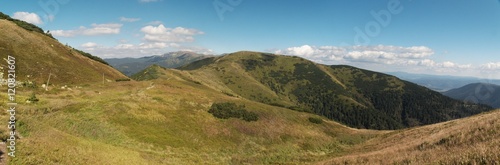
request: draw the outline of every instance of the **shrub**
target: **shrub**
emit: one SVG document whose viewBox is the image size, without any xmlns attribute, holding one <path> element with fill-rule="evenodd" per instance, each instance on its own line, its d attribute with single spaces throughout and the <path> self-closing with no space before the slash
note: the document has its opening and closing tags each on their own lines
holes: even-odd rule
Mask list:
<svg viewBox="0 0 500 165">
<path fill-rule="evenodd" d="M 37 87 L 36 83 L 34 82 L 29 81 L 25 82 L 22 82 L 22 86 L 24 87 L 36 89 Z"/>
<path fill-rule="evenodd" d="M 84 56 L 89 58 L 93 60 L 109 66 L 109 63 L 108 63 L 101 58 L 96 56 L 94 56 L 91 54 L 74 48 L 72 49 Z"/>
<path fill-rule="evenodd" d="M 117 82 L 126 81 L 130 81 L 130 79 L 128 78 L 123 78 L 119 79 L 114 80 Z"/>
<path fill-rule="evenodd" d="M 35 93 L 33 93 L 30 98 L 29 98 L 26 100 L 32 103 L 35 103 L 39 101 L 40 100 L 36 97 Z"/>
<path fill-rule="evenodd" d="M 255 113 L 246 111 L 248 112 L 244 113 L 243 114 L 242 119 L 249 122 L 252 121 L 257 121 L 258 119 L 258 115 Z"/>
<path fill-rule="evenodd" d="M 212 114 L 214 117 L 224 119 L 235 118 L 239 118 L 249 122 L 252 121 L 256 121 L 258 120 L 258 116 L 256 113 L 247 111 L 244 105 L 237 105 L 234 103 L 227 102 L 225 103 L 214 103 L 211 107 L 208 112 Z"/>
<path fill-rule="evenodd" d="M 314 117 L 309 117 L 308 120 L 312 123 L 318 124 L 322 124 L 323 122 L 324 121 L 320 118 Z"/>
</svg>

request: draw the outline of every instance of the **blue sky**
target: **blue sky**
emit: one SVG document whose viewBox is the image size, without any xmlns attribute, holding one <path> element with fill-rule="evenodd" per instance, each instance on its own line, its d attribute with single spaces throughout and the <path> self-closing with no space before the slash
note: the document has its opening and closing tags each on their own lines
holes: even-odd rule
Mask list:
<svg viewBox="0 0 500 165">
<path fill-rule="evenodd" d="M 300 56 L 323 64 L 346 64 L 378 71 L 402 71 L 418 73 L 469 76 L 500 79 L 500 1 L 496 0 L 363 0 L 107 0 L 103 1 L 91 0 L 26 0 L 14 1 L 0 0 L 0 11 L 15 17 L 38 25 L 44 29 L 49 30 L 61 42 L 86 51 L 103 58 L 122 57 L 137 57 L 161 54 L 172 51 L 185 50 L 211 54 L 228 53 L 243 50 L 259 51 Z"/>
</svg>

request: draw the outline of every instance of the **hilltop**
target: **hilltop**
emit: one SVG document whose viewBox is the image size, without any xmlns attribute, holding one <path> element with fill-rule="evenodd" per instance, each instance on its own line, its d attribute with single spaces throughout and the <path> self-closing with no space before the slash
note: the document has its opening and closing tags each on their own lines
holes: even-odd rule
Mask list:
<svg viewBox="0 0 500 165">
<path fill-rule="evenodd" d="M 42 30 L 34 25 L 22 21 L 16 20 L 2 14 L 2 19 L 0 19 L 0 54 L 3 57 L 10 55 L 16 58 L 16 72 L 18 82 L 33 82 L 38 85 L 45 83 L 48 79 L 50 73 L 50 83 L 63 85 L 68 84 L 82 84 L 92 82 L 103 82 L 103 77 L 110 81 L 127 77 L 105 63 L 102 59 L 64 45 L 60 43 Z M 5 62 L 0 65 L 5 68 L 7 64 Z"/>
<path fill-rule="evenodd" d="M 465 101 L 477 103 L 484 104 L 491 106 L 495 108 L 500 108 L 500 87 L 499 85 L 483 83 L 472 83 L 474 84 L 469 84 L 459 88 L 453 89 L 442 93 L 445 95 L 458 100 L 463 100 Z"/>
<path fill-rule="evenodd" d="M 172 52 L 161 55 L 143 57 L 139 58 L 115 58 L 103 59 L 107 62 L 112 66 L 126 75 L 131 76 L 148 67 L 152 65 L 156 65 L 167 68 L 176 68 L 190 63 L 199 60 L 213 56 L 209 55 L 199 54 L 193 52 L 185 51 L 179 51 L 177 52 Z"/>
<path fill-rule="evenodd" d="M 318 114 L 352 127 L 375 129 L 396 129 L 436 123 L 468 116 L 490 110 L 491 107 L 466 103 L 449 98 L 439 93 L 409 82 L 401 80 L 393 76 L 361 69 L 349 66 L 328 66 L 314 63 L 299 57 L 289 56 L 283 56 L 265 53 L 253 52 L 237 52 L 228 55 L 203 59 L 179 68 L 181 70 L 189 71 L 194 79 L 202 84 L 231 96 L 240 97 L 270 105 Z"/>
</svg>

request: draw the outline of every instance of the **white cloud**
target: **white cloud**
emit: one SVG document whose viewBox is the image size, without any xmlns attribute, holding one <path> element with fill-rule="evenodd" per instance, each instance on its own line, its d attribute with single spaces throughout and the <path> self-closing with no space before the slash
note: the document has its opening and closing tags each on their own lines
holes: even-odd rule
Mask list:
<svg viewBox="0 0 500 165">
<path fill-rule="evenodd" d="M 168 28 L 166 27 L 162 24 L 161 24 L 157 26 L 147 26 L 142 28 L 141 30 L 144 34 L 144 35 L 143 39 L 149 42 L 192 42 L 195 40 L 193 36 L 197 35 L 204 34 L 203 32 L 195 29 L 189 29 L 181 27 L 172 28 Z"/>
<path fill-rule="evenodd" d="M 154 55 L 160 55 L 167 52 L 183 50 L 184 51 L 191 51 L 204 54 L 213 52 L 212 50 L 200 47 L 186 46 L 195 41 L 195 36 L 205 34 L 201 31 L 183 27 L 178 27 L 172 28 L 166 27 L 162 24 L 160 24 L 155 26 L 151 25 L 146 26 L 140 29 L 140 33 L 135 37 L 142 37 L 142 43 L 131 43 L 127 40 L 117 40 L 117 45 L 113 46 L 104 46 L 91 42 L 85 43 L 79 46 L 85 51 L 104 58 L 125 57 L 140 57 Z M 85 34 L 89 34 L 89 28 L 81 28 L 74 31 L 68 31 L 62 34 L 69 36 L 74 36 L 78 34 L 82 35 Z M 102 27 L 111 27 L 109 23 Z M 122 26 L 121 24 L 116 24 L 120 26 L 112 26 L 118 28 Z"/>
<path fill-rule="evenodd" d="M 140 18 L 132 18 L 120 17 L 120 21 L 123 22 L 135 22 L 141 20 Z"/>
<path fill-rule="evenodd" d="M 139 44 L 139 48 L 144 49 L 161 49 L 169 47 L 177 47 L 178 45 L 179 44 L 172 43 L 170 44 L 162 42 L 156 42 L 154 43 L 143 43 Z"/>
<path fill-rule="evenodd" d="M 406 64 L 411 63 L 418 64 L 418 61 L 431 56 L 434 53 L 432 49 L 424 46 L 419 46 L 407 47 L 379 45 L 375 46 L 321 46 L 319 47 L 307 45 L 297 47 L 293 47 L 275 51 L 276 54 L 297 55 L 310 59 L 314 61 L 337 62 L 347 61 L 354 62 L 366 62 L 370 63 L 393 64 Z"/>
<path fill-rule="evenodd" d="M 277 54 L 294 55 L 303 57 L 316 62 L 326 64 L 344 64 L 357 66 L 379 71 L 382 69 L 389 70 L 389 68 L 395 69 L 391 71 L 416 70 L 426 73 L 430 73 L 435 72 L 455 74 L 466 72 L 469 74 L 481 72 L 478 67 L 475 67 L 471 64 L 461 64 L 450 61 L 438 62 L 433 60 L 434 51 L 430 48 L 423 46 L 413 46 L 407 47 L 387 45 L 363 46 L 318 46 L 304 45 L 302 46 L 292 47 L 274 51 Z M 498 63 L 491 63 L 482 65 L 483 70 L 486 69 L 500 69 L 500 62 Z"/>
<path fill-rule="evenodd" d="M 135 45 L 131 44 L 120 44 L 118 45 L 113 48 L 118 49 L 126 50 L 129 49 L 134 49 L 137 47 Z"/>
<path fill-rule="evenodd" d="M 83 35 L 85 36 L 106 35 L 115 34 L 119 34 L 122 26 L 124 25 L 120 24 L 117 24 L 111 23 L 109 24 L 93 24 L 92 23 L 91 28 L 89 28 L 82 26 L 75 30 L 55 30 L 51 31 L 52 35 L 56 36 L 65 37 L 71 37 Z"/>
<path fill-rule="evenodd" d="M 294 47 L 288 48 L 284 51 L 283 52 L 279 51 L 276 53 L 282 53 L 286 54 L 299 55 L 303 56 L 308 57 L 314 54 L 315 54 L 315 50 L 310 46 L 308 45 L 304 45 L 299 47 Z"/>
<path fill-rule="evenodd" d="M 203 48 L 195 47 L 187 47 L 180 45 L 176 43 L 164 43 L 160 42 L 152 43 L 143 43 L 137 44 L 121 43 L 114 46 L 105 46 L 92 42 L 88 42 L 81 45 L 80 46 L 81 49 L 94 55 L 104 58 L 111 58 L 134 57 L 139 57 L 155 55 L 160 55 L 168 52 L 175 51 L 190 51 L 198 53 L 208 54 L 212 54 L 213 52 L 212 50 Z"/>
<path fill-rule="evenodd" d="M 449 61 L 446 61 L 442 63 L 442 66 L 446 68 L 452 68 L 458 66 L 454 63 Z"/>
<path fill-rule="evenodd" d="M 419 60 L 418 65 L 422 66 L 431 67 L 432 67 L 436 66 L 436 62 L 432 60 L 428 59 L 424 59 L 420 61 Z"/>
<path fill-rule="evenodd" d="M 15 12 L 12 17 L 13 18 L 25 21 L 26 22 L 38 25 L 43 24 L 43 23 L 42 19 L 38 15 L 34 13 L 24 12 Z"/>
<path fill-rule="evenodd" d="M 481 68 L 487 70 L 500 70 L 500 62 L 495 62 L 497 63 L 491 62 L 489 63 L 488 63 L 481 65 Z"/>
<path fill-rule="evenodd" d="M 81 47 L 86 48 L 92 48 L 97 46 L 97 43 L 92 42 L 89 42 L 82 44 Z"/>
</svg>

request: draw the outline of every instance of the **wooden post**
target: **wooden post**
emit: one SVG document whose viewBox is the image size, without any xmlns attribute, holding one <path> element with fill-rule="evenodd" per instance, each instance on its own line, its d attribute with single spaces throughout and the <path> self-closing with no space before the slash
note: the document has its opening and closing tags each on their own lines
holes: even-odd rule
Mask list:
<svg viewBox="0 0 500 165">
<path fill-rule="evenodd" d="M 48 90 L 48 88 L 51 75 L 51 71 L 49 74 L 49 75 L 45 89 L 47 92 Z"/>
</svg>

